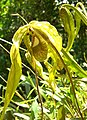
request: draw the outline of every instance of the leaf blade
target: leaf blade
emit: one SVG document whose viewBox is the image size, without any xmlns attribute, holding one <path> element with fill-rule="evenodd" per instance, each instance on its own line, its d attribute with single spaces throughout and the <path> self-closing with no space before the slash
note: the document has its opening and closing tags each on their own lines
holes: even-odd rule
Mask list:
<svg viewBox="0 0 87 120">
<path fill-rule="evenodd" d="M 17 87 L 19 81 L 22 74 L 22 73 L 21 58 L 19 52 L 19 48 L 16 48 L 14 44 L 13 44 L 11 48 L 10 55 L 11 55 L 10 58 L 11 56 L 11 61 L 12 63 L 10 71 L 8 76 L 7 87 L 5 95 L 4 106 L 1 118 L 1 120 L 3 120 L 5 111 L 9 104 L 14 94 Z"/>
</svg>

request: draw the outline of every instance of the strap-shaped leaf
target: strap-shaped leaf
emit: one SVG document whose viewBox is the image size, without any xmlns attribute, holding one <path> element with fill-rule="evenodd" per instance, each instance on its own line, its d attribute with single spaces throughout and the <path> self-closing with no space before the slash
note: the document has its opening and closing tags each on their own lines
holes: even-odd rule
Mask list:
<svg viewBox="0 0 87 120">
<path fill-rule="evenodd" d="M 1 118 L 1 120 L 3 120 L 5 111 L 6 111 L 6 109 L 8 106 L 14 94 L 19 82 L 22 72 L 21 57 L 20 58 L 19 47 L 21 42 L 25 34 L 27 33 L 28 29 L 27 24 L 26 26 L 20 27 L 16 32 L 13 37 L 12 42 L 13 40 L 13 44 L 10 51 L 11 65 L 12 63 L 8 77 L 7 83 L 7 87 L 6 91 L 5 96 L 4 106 Z"/>
<path fill-rule="evenodd" d="M 29 30 L 27 29 L 29 29 L 29 25 L 25 25 L 21 27 L 15 32 L 15 33 L 12 40 L 15 45 L 17 46 L 18 44 L 20 46 L 22 40 L 26 34 L 29 34 Z"/>
<path fill-rule="evenodd" d="M 77 35 L 79 31 L 80 27 L 81 20 L 81 16 L 79 16 L 79 15 L 74 9 L 75 13 L 74 11 L 74 17 L 76 21 L 76 26 L 75 35 Z M 84 15 L 86 15 L 87 17 L 87 13 L 84 6 L 81 2 L 78 2 L 76 5 L 77 10 L 79 11 L 83 11 Z M 80 10 L 80 8 L 81 8 L 81 9 Z"/>
<path fill-rule="evenodd" d="M 10 71 L 8 76 L 7 87 L 5 95 L 4 107 L 2 115 L 1 120 L 3 120 L 4 115 L 5 111 L 11 100 L 14 94 L 17 87 L 22 73 L 21 58 L 19 53 L 19 49 L 13 44 L 11 48 L 10 54 L 11 60 L 12 65 L 11 66 Z"/>
<path fill-rule="evenodd" d="M 7 85 L 6 94 L 5 96 L 9 98 L 9 100 L 11 100 L 13 96 L 19 81 L 22 73 L 22 71 L 21 58 L 19 53 L 19 49 L 14 46 L 16 45 L 13 44 L 10 52 L 11 60 L 12 65 L 11 66 L 10 73 L 9 73 Z"/>
<path fill-rule="evenodd" d="M 77 8 L 79 8 L 77 9 L 81 11 L 81 9 L 86 16 L 87 16 L 87 12 L 84 6 L 81 2 L 78 2 L 76 5 Z"/>
<path fill-rule="evenodd" d="M 73 6 L 69 4 L 63 4 L 60 10 L 60 16 L 63 22 L 65 30 L 68 34 L 68 41 L 66 51 L 68 52 L 71 48 L 73 44 L 75 38 L 78 33 L 80 28 L 80 24 L 81 20 L 87 25 L 87 13 L 84 6 L 81 2 L 78 2 L 75 8 L 74 6 Z M 72 12 L 70 12 L 71 8 L 73 10 L 73 14 L 75 19 L 75 23 L 72 15 Z M 76 22 L 76 26 L 75 24 Z"/>
<path fill-rule="evenodd" d="M 60 11 L 59 11 L 61 19 L 62 19 L 64 26 L 65 31 L 68 33 L 68 41 L 66 49 L 66 51 L 69 51 L 71 48 L 73 44 L 75 35 L 75 30 L 74 21 L 73 17 L 71 13 L 67 8 L 63 7 L 61 7 Z"/>
<path fill-rule="evenodd" d="M 77 13 L 75 11 L 74 16 L 76 22 L 75 31 L 75 37 L 76 37 L 80 29 L 80 26 L 81 20 Z"/>
<path fill-rule="evenodd" d="M 71 13 L 67 8 L 63 7 L 61 7 L 60 11 L 59 11 L 61 19 L 62 19 L 64 26 L 65 31 L 69 34 L 72 32 L 74 32 L 74 21 L 73 17 Z"/>
<path fill-rule="evenodd" d="M 84 13 L 82 13 L 81 9 L 77 9 L 78 5 L 75 7 L 69 4 L 65 4 L 61 6 L 68 8 L 69 9 L 70 9 L 74 10 L 78 15 L 79 17 L 84 23 L 85 24 L 87 25 L 87 11 L 84 15 Z M 84 10 L 83 9 L 83 11 L 84 11 Z"/>
<path fill-rule="evenodd" d="M 79 77 L 83 78 L 81 77 L 83 77 L 87 78 L 87 72 L 83 70 L 81 66 L 74 60 L 72 55 L 71 55 L 65 51 L 64 50 L 63 48 L 62 51 L 62 52 L 65 58 L 64 59 L 64 60 L 66 63 L 72 70 L 73 71 L 77 73 L 78 76 L 79 74 Z"/>
</svg>

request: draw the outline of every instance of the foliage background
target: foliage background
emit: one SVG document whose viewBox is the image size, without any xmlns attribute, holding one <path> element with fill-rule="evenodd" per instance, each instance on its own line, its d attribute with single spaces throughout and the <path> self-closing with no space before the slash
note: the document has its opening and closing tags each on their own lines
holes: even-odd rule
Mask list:
<svg viewBox="0 0 87 120">
<path fill-rule="evenodd" d="M 64 3 L 63 0 L 28 0 L 22 1 L 24 0 L 15 1 L 17 0 L 1 0 L 0 3 L 0 38 L 2 38 L 10 42 L 12 42 L 12 38 L 16 30 L 21 26 L 25 24 L 23 20 L 17 16 L 12 16 L 12 14 L 14 14 L 18 13 L 26 19 L 26 21 L 30 22 L 32 20 L 48 21 L 57 28 L 58 31 L 61 36 L 62 36 L 63 40 L 63 46 L 65 47 L 67 43 L 67 35 L 63 28 L 62 23 L 59 16 L 59 10 L 60 6 Z M 87 59 L 87 26 L 86 26 L 82 23 L 81 22 L 81 27 L 79 33 L 79 34 L 76 39 L 74 43 L 72 50 L 71 48 L 71 53 L 75 59 L 83 68 L 87 70 L 87 66 L 85 65 L 84 54 L 84 52 Z M 6 69 L 10 67 L 9 54 L 7 54 L 0 46 L 0 75 L 2 75 L 7 81 L 8 70 Z M 65 3 L 75 4 L 78 2 L 82 2 L 85 6 L 85 8 L 87 8 L 87 4 L 86 0 L 69 0 Z M 10 50 L 10 45 L 1 41 L 0 40 L 0 44 L 2 44 L 6 49 Z M 0 83 L 2 83 L 3 82 L 1 78 L 0 79 Z M 1 87 L 0 87 L 1 90 L 3 88 Z M 25 69 L 24 70 L 25 72 Z"/>
</svg>

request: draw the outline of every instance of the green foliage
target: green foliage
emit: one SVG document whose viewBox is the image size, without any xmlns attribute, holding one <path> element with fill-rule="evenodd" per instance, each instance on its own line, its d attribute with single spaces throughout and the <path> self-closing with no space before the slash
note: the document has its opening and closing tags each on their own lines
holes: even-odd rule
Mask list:
<svg viewBox="0 0 87 120">
<path fill-rule="evenodd" d="M 65 4 L 61 6 L 60 11 L 60 16 L 63 21 L 63 23 L 65 30 L 68 34 L 68 43 L 66 49 L 62 47 L 62 38 L 59 34 L 56 28 L 48 22 L 44 21 L 40 22 L 35 20 L 30 22 L 23 26 L 18 29 L 15 33 L 12 40 L 13 43 L 11 47 L 10 53 L 11 63 L 11 67 L 9 72 L 6 90 L 5 95 L 5 99 L 4 101 L 2 96 L 1 98 L 1 102 L 4 102 L 4 107 L 0 108 L 2 112 L 1 115 L 1 120 L 2 120 L 7 116 L 12 115 L 10 116 L 16 119 L 31 119 L 29 120 L 36 119 L 34 120 L 41 119 L 47 119 L 52 120 L 57 118 L 59 120 L 65 120 L 65 118 L 67 118 L 74 119 L 76 116 L 76 119 L 85 119 L 86 115 L 86 110 L 85 106 L 87 101 L 86 94 L 86 89 L 87 85 L 85 83 L 87 79 L 87 72 L 82 69 L 80 65 L 75 61 L 73 57 L 69 52 L 72 47 L 75 38 L 78 33 L 80 28 L 80 24 L 81 20 L 87 25 L 87 18 L 85 9 L 82 3 L 78 3 L 77 5 L 73 7 L 73 6 L 69 4 Z M 20 46 L 23 42 L 23 40 L 26 48 L 26 51 L 24 48 L 25 55 L 28 62 L 32 67 L 32 71 L 29 67 L 27 67 L 31 72 L 27 72 L 27 76 L 23 75 L 22 74 L 22 65 L 26 66 L 21 62 L 21 59 L 19 51 Z M 19 88 L 19 92 L 22 92 L 22 97 L 16 90 L 17 86 Z M 60 72 L 64 69 L 65 73 Z M 30 77 L 32 72 L 34 76 Z M 26 90 L 22 90 L 22 85 L 24 89 Z M 81 9 L 80 11 L 79 7 L 80 5 Z M 17 96 L 13 94 L 15 94 L 16 91 Z M 11 113 L 11 109 L 12 111 L 14 113 Z M 34 91 L 34 95 L 32 95 L 33 93 Z"/>
<path fill-rule="evenodd" d="M 60 16 L 63 21 L 64 26 L 65 30 L 68 34 L 68 42 L 67 46 L 66 51 L 69 51 L 71 48 L 74 40 L 75 32 L 74 33 L 75 28 L 74 21 L 73 17 L 71 13 L 67 8 L 61 7 L 60 12 Z"/>
<path fill-rule="evenodd" d="M 65 113 L 64 106 L 59 106 L 58 111 L 57 120 L 65 120 Z"/>
</svg>

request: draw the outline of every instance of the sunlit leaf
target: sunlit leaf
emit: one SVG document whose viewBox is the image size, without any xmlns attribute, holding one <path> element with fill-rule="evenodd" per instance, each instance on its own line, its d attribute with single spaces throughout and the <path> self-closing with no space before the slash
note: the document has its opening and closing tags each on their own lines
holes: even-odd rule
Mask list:
<svg viewBox="0 0 87 120">
<path fill-rule="evenodd" d="M 58 110 L 57 119 L 58 120 L 65 120 L 65 110 L 63 105 L 59 106 Z"/>
<path fill-rule="evenodd" d="M 7 83 L 7 87 L 5 95 L 4 106 L 1 118 L 1 120 L 3 120 L 6 109 L 8 106 L 14 94 L 19 82 L 20 78 L 22 74 L 22 70 L 21 59 L 19 51 L 19 47 L 21 43 L 22 39 L 27 32 L 28 29 L 27 26 L 22 26 L 24 27 L 20 27 L 16 32 L 13 37 L 12 42 L 13 40 L 13 44 L 10 51 L 11 65 L 12 63 L 8 77 Z"/>
<path fill-rule="evenodd" d="M 74 13 L 74 17 L 76 21 L 75 32 L 75 37 L 76 37 L 80 29 L 80 26 L 81 20 L 77 13 L 75 11 Z"/>
<path fill-rule="evenodd" d="M 32 105 L 32 109 L 34 113 L 35 119 L 36 120 L 37 120 L 38 116 L 38 104 L 36 100 L 35 100 Z"/>
<path fill-rule="evenodd" d="M 26 120 L 30 120 L 29 116 L 19 113 L 14 113 L 14 115 L 22 119 Z"/>
<path fill-rule="evenodd" d="M 68 33 L 68 41 L 66 49 L 66 51 L 69 51 L 71 48 L 73 44 L 75 35 L 75 28 L 74 21 L 73 17 L 71 13 L 67 8 L 63 7 L 62 6 L 59 13 L 60 13 L 61 20 L 62 19 L 65 31 Z"/>
<path fill-rule="evenodd" d="M 76 5 L 77 9 L 81 11 L 81 9 L 86 16 L 87 16 L 87 12 L 83 4 L 84 3 L 78 2 Z"/>
<path fill-rule="evenodd" d="M 83 22 L 87 25 L 87 11 L 84 15 L 84 13 L 82 13 L 81 9 L 77 9 L 77 8 L 79 4 L 78 2 L 78 5 L 75 7 L 69 4 L 67 4 L 61 5 L 64 7 L 75 10 L 76 14 L 78 14 L 78 15 Z M 80 6 L 81 6 L 81 5 L 80 4 Z M 85 8 L 84 7 L 84 9 L 85 9 Z"/>
<path fill-rule="evenodd" d="M 73 71 L 77 73 L 77 75 L 79 75 L 81 77 L 86 77 L 87 79 L 87 72 L 83 70 L 81 66 L 74 60 L 73 56 L 66 52 L 62 49 L 62 51 L 65 57 L 65 59 L 64 59 L 67 64 Z"/>
<path fill-rule="evenodd" d="M 10 52 L 11 60 L 12 63 L 10 71 L 8 76 L 7 87 L 5 95 L 4 107 L 2 115 L 2 120 L 3 118 L 3 116 L 6 109 L 10 102 L 10 101 L 12 98 L 14 94 L 20 79 L 22 73 L 21 58 L 19 53 L 19 49 L 13 44 Z"/>
</svg>

